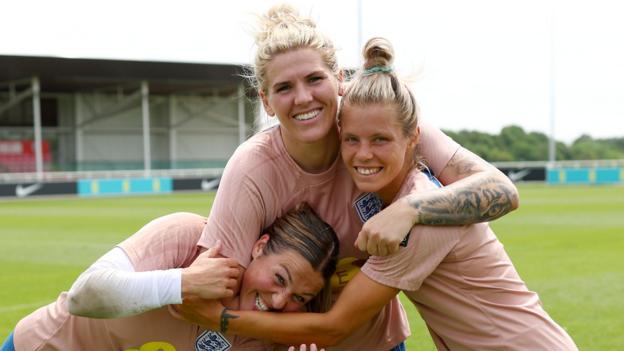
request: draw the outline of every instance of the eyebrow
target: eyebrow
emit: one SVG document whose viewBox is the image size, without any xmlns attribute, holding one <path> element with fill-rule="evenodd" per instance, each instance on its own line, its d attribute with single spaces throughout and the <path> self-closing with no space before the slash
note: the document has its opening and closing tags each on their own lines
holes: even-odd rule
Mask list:
<svg viewBox="0 0 624 351">
<path fill-rule="evenodd" d="M 323 75 L 327 76 L 327 74 L 325 71 L 321 70 L 316 70 L 306 75 L 305 78 L 308 78 L 315 75 Z M 276 82 L 270 86 L 273 88 L 278 87 L 280 87 L 279 86 L 288 84 L 291 82 L 288 80 L 284 81 Z"/>
<path fill-rule="evenodd" d="M 289 270 L 284 264 L 280 264 L 281 267 L 285 270 L 288 277 L 288 282 L 289 280 L 290 284 L 293 284 L 292 279 L 292 277 Z M 312 297 L 316 296 L 317 295 L 313 293 L 309 293 L 306 292 L 301 294 L 302 295 L 306 295 Z"/>
</svg>

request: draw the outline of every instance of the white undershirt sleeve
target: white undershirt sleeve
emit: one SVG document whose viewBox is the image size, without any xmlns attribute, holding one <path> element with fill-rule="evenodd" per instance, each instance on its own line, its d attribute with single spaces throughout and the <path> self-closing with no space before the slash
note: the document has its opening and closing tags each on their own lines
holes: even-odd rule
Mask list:
<svg viewBox="0 0 624 351">
<path fill-rule="evenodd" d="M 78 277 L 68 293 L 67 305 L 70 313 L 76 315 L 94 318 L 116 318 L 134 315 L 170 304 L 182 304 L 181 287 L 181 269 L 158 270 L 142 272 L 136 272 L 129 258 L 121 248 L 115 247 L 100 258 Z"/>
</svg>

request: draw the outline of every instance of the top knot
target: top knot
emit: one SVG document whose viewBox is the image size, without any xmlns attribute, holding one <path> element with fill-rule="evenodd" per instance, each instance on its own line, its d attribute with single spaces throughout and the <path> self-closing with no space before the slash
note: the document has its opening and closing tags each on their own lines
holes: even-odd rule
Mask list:
<svg viewBox="0 0 624 351">
<path fill-rule="evenodd" d="M 364 64 L 363 68 L 367 71 L 372 69 L 375 67 L 382 67 L 376 72 L 388 72 L 392 71 L 389 67 L 392 65 L 394 57 L 394 50 L 392 44 L 387 39 L 379 37 L 369 39 L 363 49 Z M 388 67 L 388 70 L 381 68 Z"/>
<path fill-rule="evenodd" d="M 286 30 L 290 27 L 303 27 L 316 28 L 315 23 L 309 19 L 301 16 L 295 8 L 287 4 L 275 5 L 267 11 L 268 12 L 259 18 L 259 27 L 255 37 L 256 44 L 259 44 L 271 39 L 273 33 L 280 32 L 275 29 L 282 29 Z"/>
</svg>

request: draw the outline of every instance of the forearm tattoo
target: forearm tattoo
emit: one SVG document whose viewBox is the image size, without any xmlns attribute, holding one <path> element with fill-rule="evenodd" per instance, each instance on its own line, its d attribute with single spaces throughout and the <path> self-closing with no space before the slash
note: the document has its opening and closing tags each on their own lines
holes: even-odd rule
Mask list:
<svg viewBox="0 0 624 351">
<path fill-rule="evenodd" d="M 220 321 L 220 330 L 223 335 L 227 332 L 229 324 L 229 320 L 238 318 L 240 317 L 233 314 L 228 313 L 229 309 L 226 307 L 224 307 L 221 314 Z"/>
<path fill-rule="evenodd" d="M 500 217 L 511 211 L 516 201 L 517 193 L 513 186 L 494 175 L 486 173 L 481 174 L 477 173 L 479 166 L 466 158 L 451 159 L 447 167 L 455 167 L 454 170 L 459 176 L 472 175 L 454 184 L 449 188 L 445 188 L 440 191 L 429 192 L 424 196 L 413 195 L 408 198 L 410 205 L 419 211 L 418 223 L 430 225 L 463 225 L 492 220 Z"/>
</svg>

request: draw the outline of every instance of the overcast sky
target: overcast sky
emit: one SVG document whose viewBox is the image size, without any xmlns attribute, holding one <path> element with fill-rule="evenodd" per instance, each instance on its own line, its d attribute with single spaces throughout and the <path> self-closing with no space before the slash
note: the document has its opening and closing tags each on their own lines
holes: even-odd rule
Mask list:
<svg viewBox="0 0 624 351">
<path fill-rule="evenodd" d="M 570 142 L 582 134 L 589 134 L 594 137 L 624 137 L 624 2 L 616 0 L 525 0 L 521 1 L 501 0 L 383 0 L 361 0 L 362 41 L 374 36 L 385 36 L 395 44 L 397 69 L 399 73 L 417 79 L 412 84 L 426 119 L 443 128 L 454 130 L 467 129 L 498 133 L 503 126 L 516 124 L 528 131 L 550 132 L 551 101 L 554 101 L 556 140 Z M 2 16 L 0 23 L 0 55 L 38 55 L 72 57 L 218 63 L 250 63 L 253 53 L 253 42 L 250 33 L 255 15 L 282 1 L 240 0 L 213 1 L 171 0 L 62 0 L 46 1 L 24 0 L 0 0 Z M 358 67 L 360 51 L 357 0 L 317 0 L 313 1 L 287 1 L 316 20 L 320 28 L 331 37 L 339 48 L 339 60 L 343 67 Z"/>
</svg>

